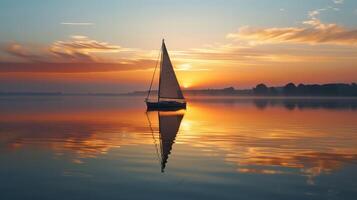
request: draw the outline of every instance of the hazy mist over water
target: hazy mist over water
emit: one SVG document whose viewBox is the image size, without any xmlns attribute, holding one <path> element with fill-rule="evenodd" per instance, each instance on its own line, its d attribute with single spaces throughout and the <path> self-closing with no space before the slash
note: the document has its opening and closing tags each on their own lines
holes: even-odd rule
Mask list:
<svg viewBox="0 0 357 200">
<path fill-rule="evenodd" d="M 175 199 L 355 199 L 357 192 L 357 105 L 357 99 L 349 98 L 318 98 L 304 99 L 218 97 L 206 98 L 196 97 L 188 100 L 188 107 L 186 111 L 170 112 L 147 112 L 142 97 L 68 96 L 0 96 L 0 199 L 152 199 L 164 198 Z"/>
</svg>

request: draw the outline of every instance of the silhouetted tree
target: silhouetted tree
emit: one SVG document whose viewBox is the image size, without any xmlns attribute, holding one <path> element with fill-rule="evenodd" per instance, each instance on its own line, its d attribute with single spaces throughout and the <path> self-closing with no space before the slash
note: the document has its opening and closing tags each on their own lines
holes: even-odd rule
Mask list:
<svg viewBox="0 0 357 200">
<path fill-rule="evenodd" d="M 279 94 L 277 89 L 274 87 L 269 87 L 269 94 L 274 96 Z"/>
<path fill-rule="evenodd" d="M 288 83 L 288 84 L 284 86 L 283 91 L 285 95 L 292 95 L 296 94 L 297 88 L 294 83 Z"/>
<path fill-rule="evenodd" d="M 265 84 L 261 83 L 256 86 L 256 87 L 251 90 L 254 95 L 272 95 L 270 96 L 278 95 L 295 96 L 293 95 L 306 96 L 357 96 L 357 84 L 355 83 L 348 84 L 342 83 L 331 83 L 319 85 L 320 84 L 308 84 L 310 85 L 300 84 L 297 86 L 293 83 L 289 83 L 283 87 L 270 87 L 268 88 Z"/>
<path fill-rule="evenodd" d="M 228 88 L 224 88 L 223 91 L 228 92 L 234 92 L 235 88 L 234 90 L 234 87 L 226 87 Z"/>
<path fill-rule="evenodd" d="M 356 83 L 352 83 L 351 86 L 351 87 L 352 93 L 351 91 L 352 96 L 357 96 L 357 84 Z"/>
<path fill-rule="evenodd" d="M 297 92 L 299 94 L 304 94 L 308 91 L 306 91 L 306 86 L 303 84 L 299 84 L 297 87 L 296 93 Z"/>
<path fill-rule="evenodd" d="M 254 88 L 253 89 L 254 94 L 260 95 L 264 95 L 268 94 L 269 89 L 268 88 L 265 84 L 261 83 L 262 84 L 259 84 Z"/>
</svg>

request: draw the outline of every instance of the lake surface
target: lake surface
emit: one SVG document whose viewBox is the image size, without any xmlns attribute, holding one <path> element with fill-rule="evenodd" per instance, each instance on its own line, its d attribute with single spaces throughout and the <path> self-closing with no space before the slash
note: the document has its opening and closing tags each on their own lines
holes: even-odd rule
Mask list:
<svg viewBox="0 0 357 200">
<path fill-rule="evenodd" d="M 209 98 L 190 98 L 187 111 L 169 112 L 147 112 L 142 97 L 57 96 L 1 96 L 0 104 L 0 199 L 165 199 L 325 199 L 357 199 L 357 99 L 295 99 Z"/>
</svg>

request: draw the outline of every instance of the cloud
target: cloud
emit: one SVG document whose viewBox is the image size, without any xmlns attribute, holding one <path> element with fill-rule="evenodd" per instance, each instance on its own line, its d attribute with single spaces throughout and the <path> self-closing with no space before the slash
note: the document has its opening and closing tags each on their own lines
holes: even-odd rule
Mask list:
<svg viewBox="0 0 357 200">
<path fill-rule="evenodd" d="M 314 10 L 308 12 L 308 16 L 313 19 L 316 19 L 317 16 L 321 14 L 322 11 L 326 11 L 328 9 L 326 8 L 323 8 Z"/>
<path fill-rule="evenodd" d="M 94 56 L 84 52 L 78 51 L 70 51 L 59 48 L 55 48 L 53 47 L 49 49 L 49 53 L 50 51 L 54 56 L 60 60 L 63 60 L 69 62 L 95 62 L 99 59 Z"/>
<path fill-rule="evenodd" d="M 9 54 L 13 56 L 14 56 L 25 59 L 25 60 L 36 61 L 42 60 L 41 59 L 41 57 L 29 51 L 28 49 L 21 45 L 19 44 L 13 43 L 11 44 L 10 44 L 4 48 L 4 51 Z"/>
<path fill-rule="evenodd" d="M 349 45 L 349 46 L 357 44 L 357 28 L 346 28 L 336 24 L 325 24 L 320 21 L 318 17 L 322 12 L 330 10 L 338 11 L 339 9 L 332 6 L 326 6 L 328 7 L 313 10 L 308 12 L 309 19 L 302 22 L 302 24 L 306 26 L 298 27 L 284 27 L 280 28 L 276 27 L 268 28 L 259 28 L 248 26 L 244 26 L 239 29 L 238 32 L 232 33 L 227 34 L 226 37 L 236 40 L 243 41 L 247 41 L 251 44 L 274 43 L 289 43 L 312 44 L 320 44 L 343 45 Z M 341 0 L 335 0 L 334 2 L 337 4 L 341 4 L 345 1 Z"/>
<path fill-rule="evenodd" d="M 94 56 L 93 53 L 113 53 L 123 51 L 128 51 L 128 49 L 124 49 L 117 45 L 112 45 L 106 42 L 102 42 L 88 38 L 87 36 L 76 35 L 70 37 L 70 40 L 66 41 L 56 41 L 50 46 L 49 51 L 54 55 L 59 58 L 72 61 L 83 61 L 85 62 L 98 61 L 102 60 L 97 56 Z"/>
<path fill-rule="evenodd" d="M 122 48 L 119 46 L 115 45 L 111 45 L 105 42 L 101 42 L 94 40 L 91 39 L 86 36 L 77 35 L 75 36 L 71 36 L 70 40 L 68 41 L 58 41 L 53 44 L 52 47 L 53 48 L 61 49 L 71 51 L 94 52 L 117 52 Z"/>
<path fill-rule="evenodd" d="M 344 0 L 333 0 L 333 3 L 338 4 L 343 4 L 344 2 Z"/>
<path fill-rule="evenodd" d="M 92 26 L 96 24 L 89 22 L 88 22 L 61 22 L 61 25 L 77 26 Z"/>
<path fill-rule="evenodd" d="M 34 62 L 38 61 L 39 62 L 102 62 L 107 60 L 100 57 L 95 53 L 116 53 L 122 51 L 130 51 L 130 49 L 121 48 L 121 47 L 117 45 L 113 45 L 106 42 L 102 42 L 88 38 L 87 36 L 80 36 L 71 36 L 69 40 L 63 41 L 57 41 L 52 44 L 48 47 L 44 48 L 39 48 L 31 46 L 26 47 L 21 44 L 13 43 L 5 46 L 4 50 L 8 54 L 26 61 Z"/>
<path fill-rule="evenodd" d="M 178 65 L 175 69 L 177 70 L 175 71 L 192 71 L 190 72 L 195 71 L 211 71 L 210 69 L 202 68 L 194 68 L 190 65 L 192 64 L 186 63 Z"/>
<path fill-rule="evenodd" d="M 343 27 L 336 24 L 325 24 L 315 17 L 323 10 L 321 9 L 309 12 L 310 19 L 302 23 L 308 27 L 299 27 L 267 28 L 256 28 L 248 26 L 241 27 L 236 33 L 229 33 L 226 38 L 231 38 L 237 40 L 247 40 L 254 44 L 259 43 L 293 43 L 316 44 L 322 44 L 345 45 L 357 45 L 357 29 L 348 29 Z"/>
<path fill-rule="evenodd" d="M 78 73 L 101 72 L 128 71 L 133 70 L 143 70 L 152 68 L 155 64 L 155 61 L 142 59 L 140 60 L 129 60 L 118 63 L 96 63 L 94 62 L 90 63 L 86 62 L 66 63 L 44 62 L 31 63 L 7 62 L 0 62 L 0 72 L 10 73 L 17 72 L 43 73 Z"/>
<path fill-rule="evenodd" d="M 106 42 L 102 42 L 88 38 L 87 36 L 71 36 L 69 40 L 63 41 L 57 41 L 48 47 L 37 48 L 31 45 L 27 46 L 15 43 L 9 44 L 3 48 L 5 52 L 13 57 L 13 61 L 5 60 L 0 61 L 0 72 L 29 72 L 62 73 L 72 73 L 99 72 L 117 71 L 138 70 L 148 69 L 154 67 L 156 61 L 148 59 L 144 57 L 135 57 L 132 55 L 127 55 L 125 59 L 121 58 L 118 54 L 118 59 L 112 60 L 102 55 L 106 53 L 112 53 L 120 54 L 122 52 L 131 52 L 131 49 L 123 48 L 117 45 L 113 45 Z"/>
<path fill-rule="evenodd" d="M 196 59 L 204 61 L 232 61 L 239 62 L 251 60 L 255 60 L 256 61 L 268 55 L 268 52 L 262 50 L 257 48 L 253 48 L 250 46 L 246 46 L 238 44 L 217 44 L 213 45 L 208 45 L 203 48 L 196 48 L 186 52 L 183 56 L 189 58 Z"/>
<path fill-rule="evenodd" d="M 20 61 L 31 62 L 93 62 L 97 60 L 96 57 L 85 52 L 77 50 L 61 48 L 56 46 L 55 45 L 45 49 L 39 49 L 33 46 L 25 46 L 21 44 L 16 43 L 12 43 L 4 47 L 4 51 L 10 55 L 16 58 L 16 61 Z"/>
</svg>

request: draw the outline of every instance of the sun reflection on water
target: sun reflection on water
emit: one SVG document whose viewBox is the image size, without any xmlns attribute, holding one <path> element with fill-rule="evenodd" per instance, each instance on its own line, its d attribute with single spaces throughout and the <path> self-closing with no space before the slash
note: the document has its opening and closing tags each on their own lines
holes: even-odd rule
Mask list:
<svg viewBox="0 0 357 200">
<path fill-rule="evenodd" d="M 187 145 L 197 149 L 199 151 L 191 153 L 207 157 L 223 155 L 225 162 L 235 165 L 237 173 L 278 174 L 287 174 L 294 173 L 306 176 L 308 184 L 314 184 L 314 177 L 341 169 L 345 163 L 357 163 L 357 111 L 342 109 L 307 109 L 293 110 L 280 106 L 271 106 L 263 109 L 251 102 L 226 103 L 191 101 L 182 121 L 174 143 L 178 145 Z M 25 148 L 40 148 L 44 151 L 53 151 L 56 156 L 70 155 L 72 163 L 84 164 L 83 158 L 96 158 L 106 154 L 115 149 L 133 146 L 140 148 L 145 145 L 154 146 L 153 137 L 159 138 L 159 123 L 156 112 L 148 115 L 151 119 L 151 131 L 143 107 L 132 106 L 126 107 L 115 104 L 104 108 L 62 109 L 53 110 L 49 112 L 45 109 L 32 111 L 18 110 L 14 112 L 4 112 L 0 114 L 0 139 L 2 147 L 13 150 Z M 171 153 L 176 151 L 176 146 L 172 146 Z"/>
</svg>

